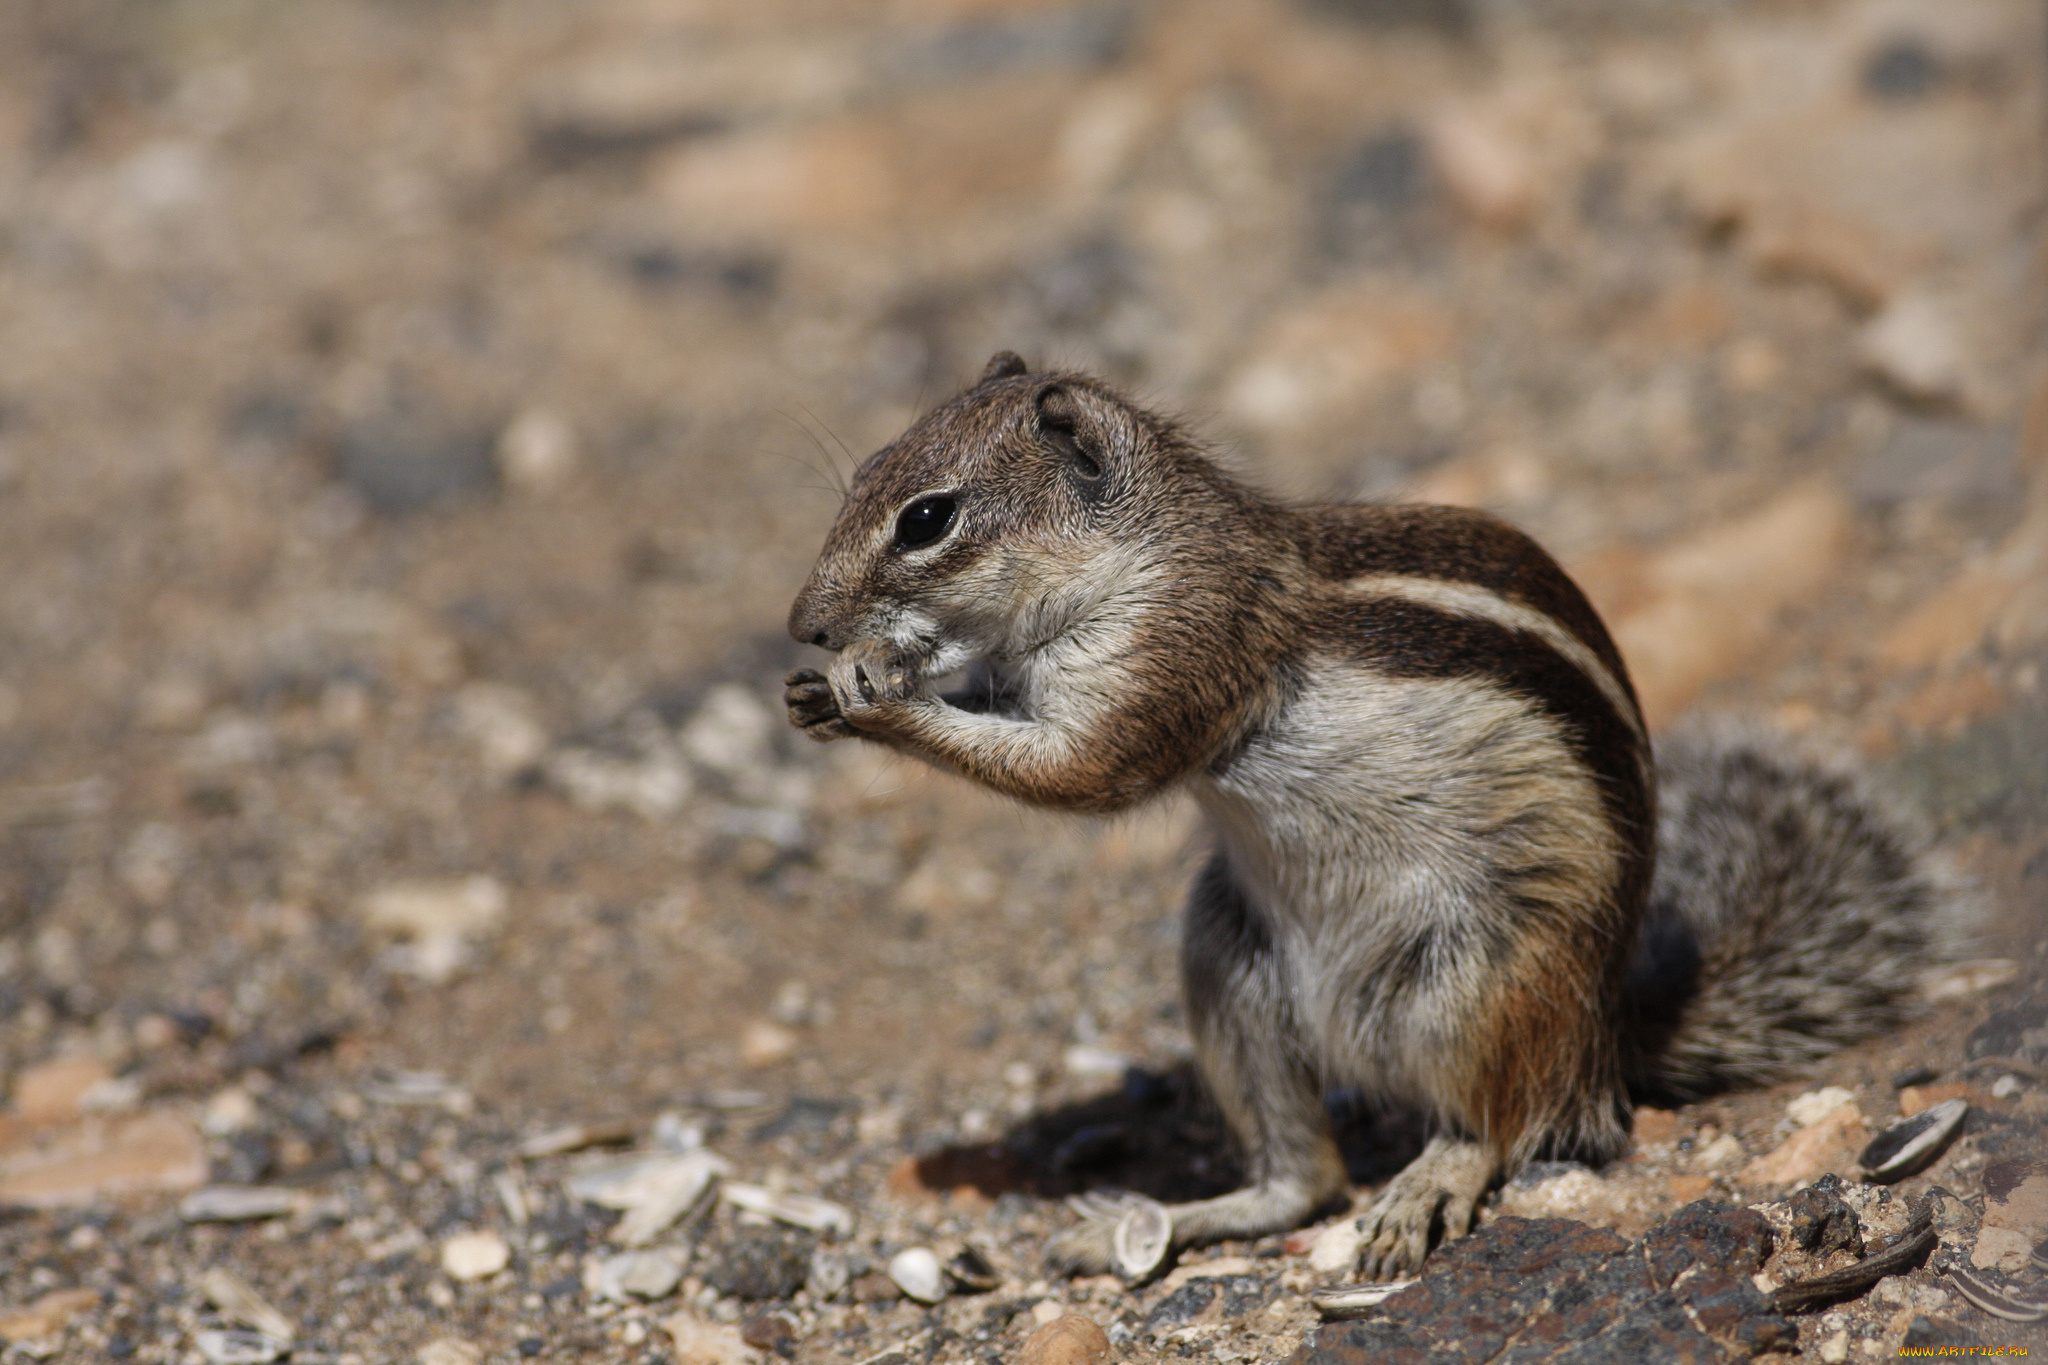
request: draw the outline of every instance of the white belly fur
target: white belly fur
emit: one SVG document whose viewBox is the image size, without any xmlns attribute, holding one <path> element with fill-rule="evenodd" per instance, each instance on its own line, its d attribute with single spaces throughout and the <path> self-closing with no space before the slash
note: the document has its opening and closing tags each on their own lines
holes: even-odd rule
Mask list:
<svg viewBox="0 0 2048 1365">
<path fill-rule="evenodd" d="M 1227 763 L 1193 785 L 1242 889 L 1267 924 L 1291 995 L 1295 1024 L 1326 1080 L 1443 1112 L 1457 1105 L 1434 1090 L 1458 1068 L 1443 1065 L 1484 1000 L 1490 968 L 1487 926 L 1505 935 L 1510 911 L 1533 896 L 1567 915 L 1612 885 L 1620 865 L 1619 842 L 1603 814 L 1595 780 L 1563 739 L 1557 723 L 1523 699 L 1484 679 L 1394 679 L 1331 660 L 1314 666 L 1296 701 Z M 1443 931 L 1423 973 L 1409 973 L 1397 959 L 1429 927 Z"/>
</svg>

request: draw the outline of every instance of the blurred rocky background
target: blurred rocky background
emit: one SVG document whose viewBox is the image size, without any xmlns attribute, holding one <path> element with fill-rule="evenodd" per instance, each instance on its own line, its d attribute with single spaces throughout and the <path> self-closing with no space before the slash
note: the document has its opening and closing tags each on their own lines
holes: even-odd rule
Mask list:
<svg viewBox="0 0 2048 1365">
<path fill-rule="evenodd" d="M 1118 1353 L 1278 1359 L 1303 1337 L 1306 1242 L 1224 1250 L 1229 1272 L 1146 1292 L 1045 1283 L 1034 1256 L 1065 1192 L 1111 1183 L 1168 1194 L 1228 1187 L 1233 1161 L 1188 1077 L 1174 974 L 1175 905 L 1199 851 L 1184 809 L 1104 827 L 1031 814 L 856 747 L 803 745 L 779 717 L 783 614 L 834 511 L 844 471 L 1003 349 L 1104 374 L 1191 420 L 1247 475 L 1301 497 L 1413 496 L 1490 507 L 1530 529 L 1573 568 L 1608 615 L 1660 724 L 1695 709 L 1747 714 L 1862 758 L 1986 889 L 1985 954 L 2013 965 L 1950 980 L 1934 1020 L 1796 1085 L 1680 1112 L 1631 1173 L 1573 1173 L 1529 1207 L 1639 1233 L 1691 1197 L 1752 1199 L 1854 1162 L 1846 1134 L 1966 1094 L 1977 1117 L 1943 1168 L 1964 1231 L 2048 1222 L 2048 1171 L 1990 1180 L 2048 1117 L 2040 979 L 2048 954 L 2047 21 L 2032 0 L 326 0 L 15 0 L 0 7 L 0 1083 L 0 1335 L 32 1358 L 467 1363 L 561 1352 L 628 1360 L 1001 1360 L 1068 1307 L 1096 1317 Z M 1971 1329 L 1993 1346 L 2035 1329 L 1981 1315 L 1925 1271 L 1860 1316 L 1803 1330 L 1822 1360 Z M 1359 1179 L 1383 1179 L 1413 1125 L 1346 1111 Z M 972 1245 L 986 1265 L 933 1272 L 900 1251 Z"/>
</svg>

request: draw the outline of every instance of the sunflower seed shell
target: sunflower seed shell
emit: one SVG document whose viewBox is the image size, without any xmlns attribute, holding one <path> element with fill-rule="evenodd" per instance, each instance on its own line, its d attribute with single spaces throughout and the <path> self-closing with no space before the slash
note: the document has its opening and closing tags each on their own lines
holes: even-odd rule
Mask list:
<svg viewBox="0 0 2048 1365">
<path fill-rule="evenodd" d="M 1934 1162 L 1958 1132 L 1968 1112 L 1968 1103 L 1961 1099 L 1953 1099 L 1933 1106 L 1889 1128 L 1871 1141 L 1859 1158 L 1869 1180 L 1878 1184 L 1890 1184 L 1919 1172 Z"/>
</svg>

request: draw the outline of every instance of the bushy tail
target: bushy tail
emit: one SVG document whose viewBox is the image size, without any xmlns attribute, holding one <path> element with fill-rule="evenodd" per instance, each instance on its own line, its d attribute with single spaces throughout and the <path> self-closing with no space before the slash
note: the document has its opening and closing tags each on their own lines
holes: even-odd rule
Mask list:
<svg viewBox="0 0 2048 1365">
<path fill-rule="evenodd" d="M 1847 1044 L 1893 1028 L 1914 1014 L 1921 974 L 1963 947 L 1968 897 L 1930 858 L 1926 839 L 1848 772 L 1794 751 L 1782 740 L 1723 728 L 1676 736 L 1658 745 L 1659 829 L 1656 875 L 1628 986 L 1633 1023 L 1631 1087 L 1641 1099 L 1679 1100 L 1780 1079 Z"/>
</svg>

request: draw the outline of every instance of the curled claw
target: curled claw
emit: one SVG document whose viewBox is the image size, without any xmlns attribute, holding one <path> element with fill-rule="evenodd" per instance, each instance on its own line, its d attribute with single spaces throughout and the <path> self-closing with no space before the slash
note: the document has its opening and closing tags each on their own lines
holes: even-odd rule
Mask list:
<svg viewBox="0 0 2048 1365">
<path fill-rule="evenodd" d="M 859 641 L 845 647 L 830 668 L 829 680 L 843 715 L 862 729 L 871 728 L 865 723 L 883 712 L 915 699 L 920 683 L 914 671 L 901 656 L 899 647 L 885 639 Z"/>
<path fill-rule="evenodd" d="M 1453 1241 L 1469 1232 L 1476 1214 L 1476 1198 L 1463 1192 L 1431 1187 L 1419 1181 L 1413 1187 L 1388 1189 L 1366 1215 L 1357 1268 L 1364 1279 L 1387 1282 L 1419 1273 L 1435 1241 Z"/>
<path fill-rule="evenodd" d="M 1362 1279 L 1394 1280 L 1418 1273 L 1436 1241 L 1451 1241 L 1470 1232 L 1481 1199 L 1496 1169 L 1490 1154 L 1474 1143 L 1437 1138 L 1379 1194 L 1360 1221 L 1362 1234 L 1356 1267 Z"/>
</svg>

